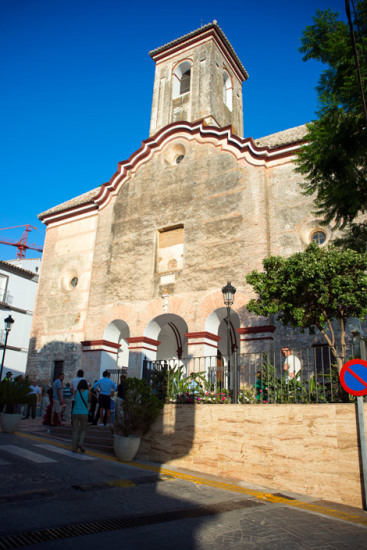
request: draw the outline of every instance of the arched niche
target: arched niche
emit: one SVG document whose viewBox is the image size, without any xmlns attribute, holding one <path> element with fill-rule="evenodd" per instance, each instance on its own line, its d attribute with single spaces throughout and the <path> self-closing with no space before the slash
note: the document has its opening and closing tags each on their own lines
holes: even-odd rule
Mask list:
<svg viewBox="0 0 367 550">
<path fill-rule="evenodd" d="M 101 372 L 107 369 L 113 369 L 125 367 L 128 367 L 129 359 L 129 352 L 127 339 L 130 335 L 130 330 L 127 323 L 119 318 L 109 323 L 104 332 L 103 339 L 107 342 L 119 344 L 115 351 L 104 351 L 102 355 L 101 366 Z"/>
<path fill-rule="evenodd" d="M 151 359 L 168 359 L 185 357 L 187 354 L 187 338 L 184 334 L 188 332 L 188 328 L 186 322 L 180 317 L 176 315 L 167 313 L 159 316 L 150 321 L 144 332 L 144 336 L 160 342 L 157 351 L 156 357 Z"/>
<path fill-rule="evenodd" d="M 173 99 L 174 99 L 190 91 L 191 83 L 191 61 L 185 60 L 178 64 L 174 70 L 173 75 L 173 82 L 172 95 Z"/>
<path fill-rule="evenodd" d="M 205 325 L 205 331 L 220 337 L 218 344 L 218 350 L 222 356 L 227 356 L 228 329 L 227 316 L 227 307 L 223 307 L 215 310 L 207 317 Z M 234 309 L 230 309 L 230 315 L 229 334 L 230 352 L 232 353 L 235 347 L 239 350 L 239 336 L 236 329 L 240 327 L 240 319 L 238 314 Z M 213 355 L 213 349 L 208 346 L 205 350 L 205 355 Z"/>
<path fill-rule="evenodd" d="M 223 101 L 230 111 L 232 111 L 232 103 L 233 87 L 231 78 L 226 70 L 224 70 L 223 73 Z"/>
</svg>

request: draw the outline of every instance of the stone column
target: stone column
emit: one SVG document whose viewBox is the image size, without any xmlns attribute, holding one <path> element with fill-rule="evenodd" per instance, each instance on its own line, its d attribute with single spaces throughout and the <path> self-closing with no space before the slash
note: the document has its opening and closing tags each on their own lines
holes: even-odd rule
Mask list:
<svg viewBox="0 0 367 550">
<path fill-rule="evenodd" d="M 158 347 L 161 342 L 144 336 L 138 337 L 125 338 L 129 345 L 129 357 L 128 376 L 140 378 L 142 377 L 142 369 L 144 357 L 152 361 L 156 359 Z"/>
<path fill-rule="evenodd" d="M 184 333 L 188 340 L 188 352 L 187 373 L 206 371 L 209 367 L 213 368 L 217 368 L 217 358 L 218 342 L 222 339 L 218 335 L 204 331 L 199 332 Z"/>
<path fill-rule="evenodd" d="M 81 342 L 82 350 L 82 367 L 85 373 L 86 378 L 92 382 L 97 379 L 100 379 L 103 371 L 111 368 L 116 368 L 117 354 L 121 344 L 105 340 L 91 340 Z"/>
</svg>

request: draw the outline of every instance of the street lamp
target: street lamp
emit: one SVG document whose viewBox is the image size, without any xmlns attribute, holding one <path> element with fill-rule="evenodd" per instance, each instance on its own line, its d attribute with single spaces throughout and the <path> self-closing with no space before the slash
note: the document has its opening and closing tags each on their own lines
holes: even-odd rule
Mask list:
<svg viewBox="0 0 367 550">
<path fill-rule="evenodd" d="M 222 288 L 224 303 L 227 308 L 227 350 L 228 361 L 229 363 L 230 352 L 231 354 L 230 343 L 230 315 L 231 307 L 234 301 L 234 296 L 237 290 L 228 281 L 226 286 Z"/>
<path fill-rule="evenodd" d="M 232 351 L 230 344 L 231 340 L 230 319 L 231 306 L 232 306 L 234 301 L 234 297 L 236 290 L 229 281 L 226 286 L 222 288 L 224 303 L 227 309 L 227 362 L 229 375 L 231 370 L 234 370 L 233 375 L 233 383 L 234 403 L 237 403 L 237 366 L 236 355 L 235 358 L 235 364 L 233 365 L 234 369 L 231 369 L 230 360 L 230 356 Z"/>
<path fill-rule="evenodd" d="M 12 324 L 14 323 L 14 319 L 13 319 L 10 314 L 4 321 L 5 325 L 5 331 L 6 333 L 4 345 L 3 352 L 1 367 L 0 374 L 0 380 L 1 382 L 4 362 L 6 349 L 7 345 L 8 335 L 12 328 Z"/>
</svg>

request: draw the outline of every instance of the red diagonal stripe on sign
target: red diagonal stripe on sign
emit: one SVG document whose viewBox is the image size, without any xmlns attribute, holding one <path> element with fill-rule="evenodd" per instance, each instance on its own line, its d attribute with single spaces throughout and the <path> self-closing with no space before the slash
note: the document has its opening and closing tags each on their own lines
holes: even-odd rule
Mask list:
<svg viewBox="0 0 367 550">
<path fill-rule="evenodd" d="M 366 387 L 367 387 L 367 382 L 364 380 L 353 371 L 352 371 L 350 367 L 347 367 L 346 369 L 349 373 L 350 374 L 356 378 L 360 383 Z"/>
</svg>

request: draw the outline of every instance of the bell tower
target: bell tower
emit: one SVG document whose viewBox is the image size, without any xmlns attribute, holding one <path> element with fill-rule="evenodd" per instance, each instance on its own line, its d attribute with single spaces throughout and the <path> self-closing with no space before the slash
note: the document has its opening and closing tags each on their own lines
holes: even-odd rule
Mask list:
<svg viewBox="0 0 367 550">
<path fill-rule="evenodd" d="M 243 119 L 242 84 L 249 76 L 217 22 L 214 21 L 149 53 L 156 65 L 150 129 L 150 136 L 154 135 L 157 131 L 171 123 L 179 121 L 193 122 L 202 119 L 206 124 L 221 127 L 232 126 L 232 132 L 243 138 Z"/>
</svg>

